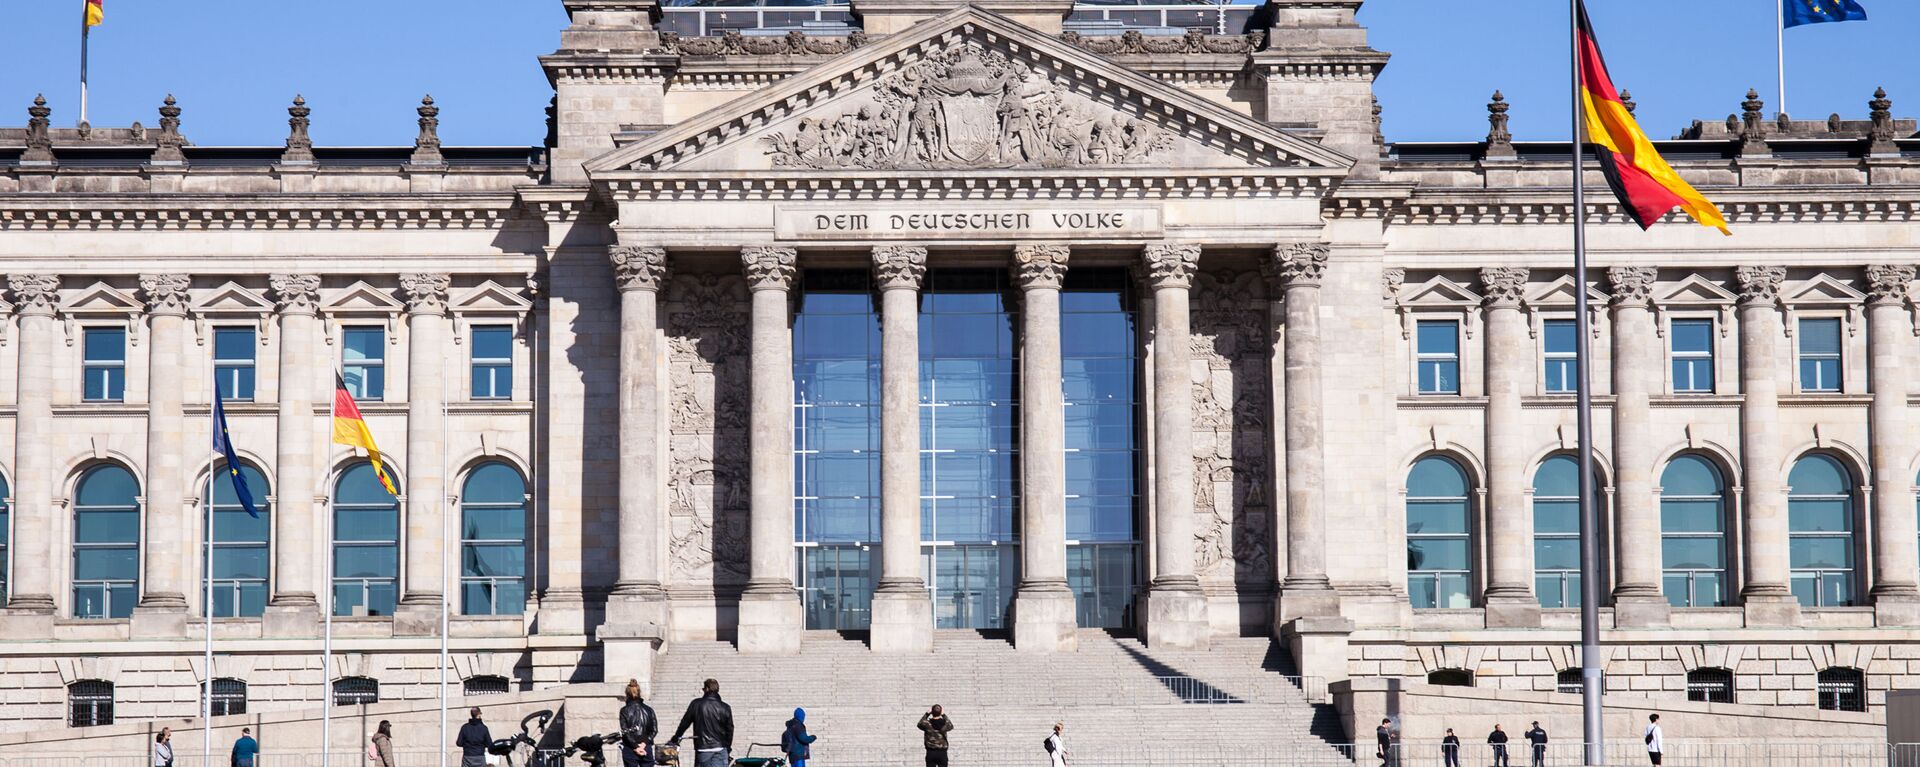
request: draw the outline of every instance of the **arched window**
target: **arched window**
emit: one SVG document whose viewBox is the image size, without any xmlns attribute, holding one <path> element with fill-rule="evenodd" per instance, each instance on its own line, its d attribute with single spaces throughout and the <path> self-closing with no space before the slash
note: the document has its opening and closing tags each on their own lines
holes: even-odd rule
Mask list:
<svg viewBox="0 0 1920 767">
<path fill-rule="evenodd" d="M 213 615 L 217 617 L 257 617 L 263 615 L 268 593 L 270 510 L 268 502 L 269 486 L 259 471 L 250 465 L 239 465 L 240 479 L 245 482 L 259 515 L 256 519 L 239 502 L 226 464 L 223 460 L 215 469 L 212 497 L 213 508 L 212 533 L 206 537 L 213 541 Z"/>
<path fill-rule="evenodd" d="M 215 716 L 245 714 L 247 705 L 247 683 L 241 680 L 230 678 L 215 678 L 212 683 L 211 714 Z M 206 686 L 203 682 L 201 691 L 205 694 Z"/>
<path fill-rule="evenodd" d="M 80 680 L 68 685 L 68 726 L 73 727 L 83 727 L 109 725 L 114 723 L 114 686 L 112 682 L 100 680 Z"/>
<path fill-rule="evenodd" d="M 1709 461 L 1699 455 L 1683 455 L 1670 460 L 1660 479 L 1663 563 L 1663 590 L 1673 607 L 1713 607 L 1729 604 L 1726 486 L 1719 470 Z"/>
<path fill-rule="evenodd" d="M 1471 562 L 1469 485 L 1466 472 L 1450 458 L 1432 456 L 1420 460 L 1409 473 L 1407 482 L 1408 590 L 1414 608 L 1465 608 L 1471 606 L 1470 596 Z"/>
<path fill-rule="evenodd" d="M 479 695 L 502 694 L 510 692 L 510 682 L 506 677 L 495 675 L 481 675 L 467 678 L 463 684 L 463 693 L 468 696 Z"/>
<path fill-rule="evenodd" d="M 73 537 L 73 615 L 77 618 L 127 618 L 137 600 L 140 570 L 140 512 L 138 484 L 131 472 L 121 466 L 108 464 L 89 469 L 76 486 Z"/>
<path fill-rule="evenodd" d="M 1582 669 L 1576 668 L 1560 670 L 1556 676 L 1556 692 L 1563 694 L 1582 694 L 1584 687 L 1584 677 Z"/>
<path fill-rule="evenodd" d="M 1579 464 L 1573 456 L 1559 455 L 1544 461 L 1535 474 L 1533 501 L 1536 593 L 1543 608 L 1578 608 L 1581 603 L 1580 561 L 1581 549 L 1580 527 Z M 1597 505 L 1599 480 L 1592 481 Z M 1605 568 L 1596 562 L 1595 572 L 1604 572 Z"/>
<path fill-rule="evenodd" d="M 1698 702 L 1735 703 L 1734 673 L 1730 670 L 1723 668 L 1700 668 L 1687 672 L 1687 700 Z"/>
<path fill-rule="evenodd" d="M 468 615 L 518 615 L 523 613 L 525 598 L 526 542 L 526 484 L 517 470 L 505 463 L 489 462 L 478 466 L 468 476 L 461 495 L 461 577 L 462 611 Z"/>
<path fill-rule="evenodd" d="M 1462 669 L 1439 669 L 1429 673 L 1427 677 L 1427 684 L 1439 686 L 1452 686 L 1469 687 L 1473 686 L 1473 672 Z"/>
<path fill-rule="evenodd" d="M 1847 606 L 1854 603 L 1855 579 L 1855 557 L 1853 480 L 1838 460 L 1823 454 L 1812 454 L 1797 460 L 1789 476 L 1789 494 L 1790 559 L 1792 571 L 1792 590 L 1803 607 Z"/>
<path fill-rule="evenodd" d="M 9 558 L 10 528 L 9 508 L 6 501 L 10 496 L 9 488 L 4 478 L 0 476 L 0 604 L 4 604 L 9 598 L 9 583 L 7 578 Z"/>
<path fill-rule="evenodd" d="M 334 611 L 336 615 L 392 615 L 396 602 L 399 550 L 399 516 L 397 500 L 382 487 L 370 463 L 359 463 L 345 470 L 337 481 L 334 504 Z"/>
<path fill-rule="evenodd" d="M 379 703 L 379 681 L 366 677 L 346 677 L 335 681 L 333 685 L 334 706 L 348 706 Z"/>
<path fill-rule="evenodd" d="M 1818 707 L 1823 710 L 1865 712 L 1866 708 L 1866 695 L 1864 675 L 1860 669 L 1836 667 L 1820 671 L 1817 678 Z"/>
</svg>

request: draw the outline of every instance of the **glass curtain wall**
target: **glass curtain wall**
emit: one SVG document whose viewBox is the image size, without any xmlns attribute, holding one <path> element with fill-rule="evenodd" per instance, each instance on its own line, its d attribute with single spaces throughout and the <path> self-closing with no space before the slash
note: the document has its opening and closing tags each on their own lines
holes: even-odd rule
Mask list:
<svg viewBox="0 0 1920 767">
<path fill-rule="evenodd" d="M 880 324 L 868 273 L 863 270 L 812 270 L 802 274 L 800 302 L 794 318 L 795 444 L 795 528 L 798 551 L 796 583 L 802 591 L 807 629 L 862 630 L 869 628 L 880 524 L 879 412 L 880 400 Z"/>
<path fill-rule="evenodd" d="M 1069 585 L 1078 598 L 1077 620 L 1082 627 L 1124 627 L 1132 625 L 1131 607 L 1138 582 L 1138 473 L 1136 405 L 1138 399 L 1136 313 L 1125 270 L 1069 270 L 1061 297 L 1061 340 L 1065 409 L 1067 561 Z"/>
</svg>

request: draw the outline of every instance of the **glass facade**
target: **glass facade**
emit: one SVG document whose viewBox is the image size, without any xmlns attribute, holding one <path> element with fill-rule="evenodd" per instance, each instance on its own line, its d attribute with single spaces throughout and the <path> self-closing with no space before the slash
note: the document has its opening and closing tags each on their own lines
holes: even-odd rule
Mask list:
<svg viewBox="0 0 1920 767">
<path fill-rule="evenodd" d="M 880 318 L 866 271 L 814 271 L 802 273 L 800 299 L 793 323 L 795 403 L 795 528 L 798 547 L 796 583 L 802 592 L 806 626 L 810 629 L 864 630 L 869 627 L 872 592 L 877 577 L 880 518 L 879 416 L 880 398 Z"/>
<path fill-rule="evenodd" d="M 1067 560 L 1069 586 L 1077 595 L 1077 620 L 1082 627 L 1124 627 L 1132 625 L 1131 611 L 1139 574 L 1137 405 L 1139 394 L 1136 313 L 1125 270 L 1069 270 L 1061 296 L 1061 345 L 1065 411 Z"/>
<path fill-rule="evenodd" d="M 222 462 L 216 467 L 212 497 L 213 530 L 212 535 L 213 577 L 212 614 L 216 617 L 258 617 L 263 615 L 268 595 L 269 559 L 269 538 L 271 526 L 271 511 L 268 504 L 269 486 L 259 471 L 250 465 L 241 464 L 239 471 L 260 514 L 256 519 L 238 501 L 226 463 Z"/>
<path fill-rule="evenodd" d="M 255 398 L 256 334 L 252 327 L 221 327 L 214 330 L 214 349 L 215 379 L 222 399 L 228 401 L 251 401 Z"/>
<path fill-rule="evenodd" d="M 1856 551 L 1854 532 L 1853 483 L 1850 475 L 1833 457 L 1815 453 L 1797 460 L 1789 476 L 1789 517 L 1792 590 L 1803 607 L 1847 606 L 1854 604 Z"/>
<path fill-rule="evenodd" d="M 1660 494 L 1663 556 L 1663 591 L 1673 607 L 1713 607 L 1729 604 L 1728 555 L 1726 542 L 1728 526 L 1724 484 L 1720 472 L 1712 463 L 1697 455 L 1683 455 L 1673 459 L 1662 473 Z"/>
<path fill-rule="evenodd" d="M 1408 592 L 1414 608 L 1471 608 L 1470 584 L 1472 559 L 1469 484 L 1466 472 L 1452 459 L 1431 455 L 1417 462 L 1408 476 L 1406 494 L 1408 550 Z"/>
<path fill-rule="evenodd" d="M 1534 514 L 1535 588 L 1541 606 L 1545 608 L 1578 608 L 1581 597 L 1578 462 L 1568 455 L 1551 457 L 1537 470 L 1534 481 L 1533 510 Z"/>
<path fill-rule="evenodd" d="M 117 465 L 102 465 L 89 470 L 79 480 L 75 493 L 73 537 L 72 606 L 74 618 L 128 618 L 137 600 L 139 592 L 141 511 L 137 481 L 130 471 Z"/>
<path fill-rule="evenodd" d="M 392 615 L 397 599 L 399 515 L 397 500 L 382 487 L 370 463 L 357 463 L 343 472 L 337 482 L 334 500 L 334 614 L 340 616 L 362 615 L 379 616 Z"/>
<path fill-rule="evenodd" d="M 463 615 L 518 615 L 523 613 L 525 604 L 526 542 L 527 523 L 526 484 L 518 470 L 504 463 L 488 462 L 477 466 L 468 476 L 461 492 L 461 601 Z"/>
</svg>

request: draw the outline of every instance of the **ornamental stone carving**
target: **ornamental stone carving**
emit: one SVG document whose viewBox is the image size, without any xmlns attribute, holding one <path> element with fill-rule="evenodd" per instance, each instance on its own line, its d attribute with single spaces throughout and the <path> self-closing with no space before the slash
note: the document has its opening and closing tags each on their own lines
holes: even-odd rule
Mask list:
<svg viewBox="0 0 1920 767">
<path fill-rule="evenodd" d="M 1086 35 L 1072 31 L 1061 32 L 1060 39 L 1069 44 L 1100 55 L 1156 54 L 1244 54 L 1258 51 L 1265 41 L 1265 31 L 1255 31 L 1238 35 L 1215 35 L 1198 28 L 1188 28 L 1184 34 L 1176 36 L 1162 35 L 1148 36 L 1137 30 L 1128 30 L 1119 35 Z"/>
<path fill-rule="evenodd" d="M 279 312 L 283 314 L 302 314 L 311 315 L 316 313 L 318 304 L 318 292 L 321 281 L 319 276 L 314 274 L 274 274 L 269 277 L 269 286 Z"/>
<path fill-rule="evenodd" d="M 28 122 L 26 140 L 26 150 L 20 158 L 21 163 L 37 164 L 50 163 L 56 161 L 53 153 L 49 118 L 52 112 L 51 108 L 47 107 L 44 95 L 36 95 L 32 106 L 28 108 L 30 118 Z"/>
<path fill-rule="evenodd" d="M 1406 279 L 1406 269 L 1395 267 L 1383 269 L 1381 277 L 1382 299 L 1388 302 L 1396 302 Z"/>
<path fill-rule="evenodd" d="M 1480 270 L 1480 279 L 1483 285 L 1484 305 L 1492 309 L 1516 309 L 1520 306 L 1529 274 L 1528 269 L 1521 267 L 1488 267 Z"/>
<path fill-rule="evenodd" d="M 786 56 L 801 55 L 834 56 L 862 47 L 870 40 L 863 30 L 854 30 L 844 36 L 824 36 L 810 35 L 798 30 L 791 30 L 786 36 L 746 36 L 736 29 L 728 29 L 718 36 L 685 36 L 672 32 L 660 32 L 660 53 L 700 58 L 735 56 Z"/>
<path fill-rule="evenodd" d="M 54 313 L 58 300 L 59 276 L 47 274 L 9 274 L 8 279 L 8 286 L 16 314 L 50 316 Z"/>
<path fill-rule="evenodd" d="M 1115 113 L 1044 78 L 1028 65 L 972 42 L 940 51 L 881 78 L 873 88 L 871 101 L 835 116 L 801 118 L 790 136 L 779 132 L 764 138 L 775 167 L 835 169 L 958 169 L 1024 167 L 1048 168 L 1135 165 L 1151 162 L 1172 151 L 1175 137 L 1144 119 Z"/>
<path fill-rule="evenodd" d="M 750 357 L 749 289 L 739 274 L 690 273 L 671 275 L 663 284 L 663 315 L 669 354 L 668 432 L 669 472 L 666 497 L 669 522 L 668 554 L 671 582 L 680 584 L 745 583 L 749 558 L 749 472 L 748 405 Z"/>
<path fill-rule="evenodd" d="M 1268 282 L 1257 270 L 1201 270 L 1194 276 L 1191 309 L 1191 354 L 1197 364 L 1191 367 L 1195 563 L 1202 580 L 1218 583 L 1268 581 L 1269 547 L 1266 536 L 1272 514 L 1272 495 L 1264 480 L 1270 469 L 1271 382 L 1269 352 Z"/>
<path fill-rule="evenodd" d="M 874 273 L 877 286 L 882 290 L 893 289 L 919 290 L 926 272 L 927 248 L 919 246 L 890 245 L 874 247 L 871 253 L 874 265 Z"/>
<path fill-rule="evenodd" d="M 1201 246 L 1197 244 L 1154 244 L 1146 246 L 1143 253 L 1148 271 L 1149 282 L 1154 288 L 1165 287 L 1187 288 L 1192 285 L 1201 252 Z"/>
<path fill-rule="evenodd" d="M 614 270 L 616 282 L 620 291 L 642 290 L 657 292 L 664 284 L 667 277 L 667 253 L 664 248 L 645 246 L 615 246 L 608 249 L 609 259 Z"/>
<path fill-rule="evenodd" d="M 1613 304 L 1617 306 L 1643 307 L 1648 305 L 1652 288 L 1657 276 L 1657 268 L 1645 266 L 1615 266 L 1608 269 L 1608 278 L 1611 288 Z"/>
<path fill-rule="evenodd" d="M 1777 303 L 1779 290 L 1785 276 L 1785 268 L 1780 266 L 1764 266 L 1751 265 L 1737 267 L 1736 278 L 1739 288 L 1739 303 L 1743 305 L 1767 305 Z"/>
<path fill-rule="evenodd" d="M 407 273 L 400 275 L 399 282 L 407 303 L 409 314 L 443 315 L 447 310 L 448 289 L 450 285 L 450 273 Z"/>
<path fill-rule="evenodd" d="M 1058 289 L 1062 286 L 1068 265 L 1070 246 L 1061 244 L 1016 245 L 1014 252 L 1016 279 L 1023 289 Z"/>
<path fill-rule="evenodd" d="M 1868 284 L 1868 304 L 1902 304 L 1908 300 L 1910 283 L 1914 280 L 1916 271 L 1914 265 L 1902 264 L 1873 264 L 1865 268 Z"/>
<path fill-rule="evenodd" d="M 795 248 L 768 246 L 751 246 L 742 249 L 742 259 L 749 286 L 754 290 L 790 290 L 796 273 L 797 253 Z"/>
<path fill-rule="evenodd" d="M 1276 281 L 1283 287 L 1319 287 L 1328 263 L 1330 248 L 1323 243 L 1289 243 L 1279 245 L 1274 248 L 1269 266 Z"/>
<path fill-rule="evenodd" d="M 191 299 L 188 294 L 190 276 L 183 274 L 141 274 L 138 279 L 150 314 L 173 316 L 185 316 Z"/>
</svg>

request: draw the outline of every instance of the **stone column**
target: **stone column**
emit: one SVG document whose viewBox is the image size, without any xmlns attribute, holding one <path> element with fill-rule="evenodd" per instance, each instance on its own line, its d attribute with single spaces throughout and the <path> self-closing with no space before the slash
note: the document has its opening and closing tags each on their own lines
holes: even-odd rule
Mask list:
<svg viewBox="0 0 1920 767">
<path fill-rule="evenodd" d="M 666 284 L 669 256 L 664 248 L 621 245 L 608 250 L 620 298 L 618 410 L 619 414 L 618 533 L 617 575 L 607 606 L 607 622 L 595 633 L 603 642 L 608 679 L 617 679 L 624 675 L 650 679 L 654 656 L 666 640 L 669 615 L 659 558 L 661 441 L 658 318 L 659 292 Z"/>
<path fill-rule="evenodd" d="M 271 511 L 275 559 L 271 580 L 272 596 L 263 618 L 263 633 L 269 637 L 309 637 L 319 635 L 320 592 L 332 586 L 318 583 L 322 568 L 315 563 L 315 443 L 319 424 L 314 415 L 315 386 L 327 380 L 315 351 L 319 275 L 309 274 L 275 274 L 268 279 L 278 310 L 278 388 L 277 451 L 273 485 L 274 499 Z"/>
<path fill-rule="evenodd" d="M 1777 266 L 1742 266 L 1735 271 L 1740 290 L 1739 317 L 1742 404 L 1741 417 L 1741 457 L 1743 468 L 1746 580 L 1742 593 L 1748 626 L 1789 626 L 1798 624 L 1799 607 L 1790 590 L 1789 532 L 1785 480 L 1782 471 L 1783 452 L 1777 435 L 1780 350 L 1783 334 L 1778 307 L 1778 292 L 1786 270 Z"/>
<path fill-rule="evenodd" d="M 881 294 L 882 332 L 881 486 L 882 521 L 880 578 L 872 600 L 871 647 L 879 652 L 931 652 L 933 622 L 930 596 L 921 572 L 920 429 L 919 395 L 918 292 L 925 274 L 927 250 L 918 246 L 883 246 L 872 249 L 875 282 Z"/>
<path fill-rule="evenodd" d="M 793 585 L 793 437 L 792 414 L 794 400 L 789 298 L 796 274 L 797 253 L 794 248 L 757 246 L 742 249 L 742 258 L 751 292 L 750 517 L 750 577 L 739 607 L 738 647 L 742 652 L 764 654 L 797 654 L 802 623 L 801 605 Z"/>
<path fill-rule="evenodd" d="M 1664 368 L 1649 308 L 1650 291 L 1657 276 L 1655 267 L 1617 266 L 1607 270 L 1612 291 L 1613 389 L 1616 401 L 1612 409 L 1618 534 L 1619 580 L 1613 592 L 1616 627 L 1651 627 L 1668 625 L 1670 609 L 1661 587 L 1663 559 L 1660 511 L 1653 489 L 1656 455 L 1649 402 L 1654 376 Z"/>
<path fill-rule="evenodd" d="M 137 638 L 185 636 L 187 607 L 186 590 L 199 580 L 201 558 L 193 544 L 201 522 L 188 504 L 185 456 L 193 454 L 187 445 L 183 407 L 183 384 L 192 373 L 182 360 L 190 278 L 183 274 L 148 274 L 138 277 L 148 308 L 148 406 L 144 500 L 145 512 L 141 599 L 135 610 L 133 635 Z"/>
<path fill-rule="evenodd" d="M 1328 264 L 1328 246 L 1316 243 L 1295 243 L 1275 247 L 1269 267 L 1285 297 L 1284 364 L 1285 411 L 1284 426 L 1287 567 L 1276 608 L 1279 623 L 1299 618 L 1338 617 L 1340 604 L 1327 575 L 1321 364 L 1319 317 L 1322 278 Z"/>
<path fill-rule="evenodd" d="M 56 602 L 53 593 L 53 542 L 56 525 L 53 497 L 57 482 L 52 456 L 47 449 L 52 433 L 51 399 L 56 328 L 54 321 L 60 277 L 48 274 L 10 274 L 7 279 L 18 327 L 15 337 L 18 367 L 17 405 L 14 440 L 12 534 L 9 546 L 11 577 L 5 620 L 0 620 L 0 638 L 51 639 Z"/>
<path fill-rule="evenodd" d="M 445 476 L 445 403 L 447 338 L 447 292 L 451 276 L 445 273 L 406 273 L 398 277 L 408 308 L 407 428 L 405 474 L 406 539 L 403 566 L 403 593 L 395 614 L 395 634 L 401 636 L 438 635 L 445 584 L 443 549 L 447 544 L 444 517 L 447 498 Z"/>
<path fill-rule="evenodd" d="M 1526 467 L 1528 454 L 1536 441 L 1525 426 L 1521 401 L 1532 364 L 1527 321 L 1520 308 L 1528 276 L 1528 269 L 1516 267 L 1481 268 L 1485 314 L 1486 444 L 1488 467 L 1488 529 L 1479 537 L 1491 552 L 1488 585 L 1484 593 L 1486 624 L 1489 628 L 1539 627 L 1540 607 L 1533 589 L 1533 524 L 1526 491 L 1529 485 Z"/>
<path fill-rule="evenodd" d="M 1193 385 L 1190 358 L 1189 292 L 1202 249 L 1198 244 L 1158 244 L 1146 246 L 1144 255 L 1155 302 L 1153 353 L 1154 412 L 1152 441 L 1154 470 L 1155 558 L 1156 571 L 1147 595 L 1145 637 L 1151 647 L 1204 648 L 1211 642 L 1206 599 L 1196 575 L 1193 502 L 1192 405 Z"/>
<path fill-rule="evenodd" d="M 1070 253 L 1068 245 L 1020 245 L 1014 250 L 1016 281 L 1023 292 L 1020 357 L 1021 371 L 1021 580 L 1014 598 L 1014 644 L 1021 650 L 1066 651 L 1077 649 L 1077 601 L 1067 582 L 1065 498 L 1065 421 L 1061 335 L 1060 292 Z"/>
<path fill-rule="evenodd" d="M 1916 548 L 1916 515 L 1913 473 L 1909 470 L 1912 451 L 1908 413 L 1909 386 L 1903 374 L 1903 345 L 1912 343 L 1912 325 L 1907 313 L 1909 286 L 1916 274 L 1913 265 L 1882 264 L 1865 267 L 1870 291 L 1868 301 L 1869 381 L 1873 391 L 1870 409 L 1874 553 L 1873 597 L 1878 626 L 1920 626 L 1920 586 L 1916 586 L 1916 569 L 1920 569 Z"/>
</svg>

